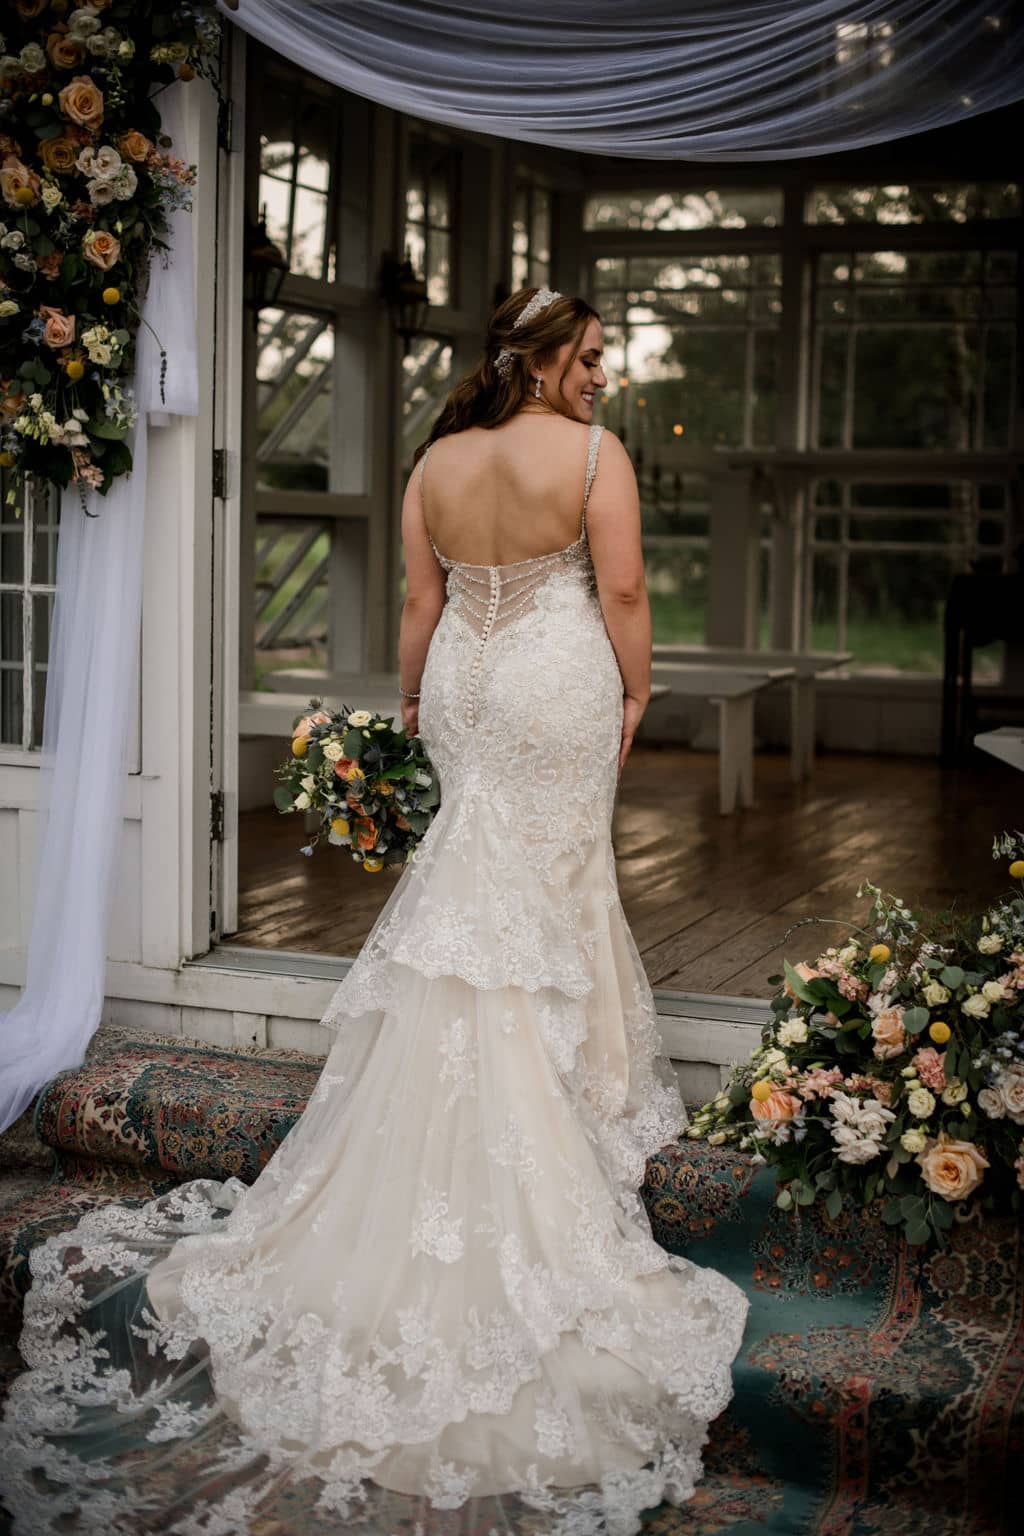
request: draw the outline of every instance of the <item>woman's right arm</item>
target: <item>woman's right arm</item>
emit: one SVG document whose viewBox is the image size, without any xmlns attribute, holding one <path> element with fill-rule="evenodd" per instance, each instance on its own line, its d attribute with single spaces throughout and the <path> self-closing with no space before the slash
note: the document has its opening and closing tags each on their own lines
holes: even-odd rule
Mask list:
<svg viewBox="0 0 1024 1536">
<path fill-rule="evenodd" d="M 602 436 L 596 473 L 587 507 L 587 533 L 605 625 L 617 659 L 623 683 L 623 726 L 618 765 L 620 775 L 650 696 L 652 626 L 641 543 L 641 527 L 639 494 L 633 465 L 620 439 L 607 428 Z"/>
</svg>

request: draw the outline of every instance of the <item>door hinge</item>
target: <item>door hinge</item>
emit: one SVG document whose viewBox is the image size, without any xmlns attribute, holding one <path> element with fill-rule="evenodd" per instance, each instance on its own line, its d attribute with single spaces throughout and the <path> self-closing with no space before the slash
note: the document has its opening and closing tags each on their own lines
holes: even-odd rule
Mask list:
<svg viewBox="0 0 1024 1536">
<path fill-rule="evenodd" d="M 224 821 L 225 799 L 223 790 L 217 790 L 210 793 L 210 830 L 211 840 L 215 842 L 222 842 L 224 837 Z"/>
<path fill-rule="evenodd" d="M 212 494 L 215 498 L 224 499 L 227 494 L 227 450 L 221 447 L 213 449 L 212 458 Z"/>
</svg>

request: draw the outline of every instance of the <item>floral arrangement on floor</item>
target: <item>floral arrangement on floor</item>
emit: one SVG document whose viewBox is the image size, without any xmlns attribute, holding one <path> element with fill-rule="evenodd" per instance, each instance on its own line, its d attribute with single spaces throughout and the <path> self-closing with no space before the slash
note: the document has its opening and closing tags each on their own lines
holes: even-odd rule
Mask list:
<svg viewBox="0 0 1024 1536">
<path fill-rule="evenodd" d="M 367 711 L 344 708 L 334 714 L 323 709 L 319 699 L 311 699 L 308 712 L 294 720 L 291 756 L 274 771 L 281 781 L 274 790 L 275 806 L 283 813 L 316 811 L 320 818 L 320 829 L 300 851 L 309 857 L 325 831 L 330 845 L 348 847 L 365 872 L 379 872 L 385 865 L 406 864 L 429 825 L 440 803 L 439 780 L 419 737 L 393 728 L 394 719 Z"/>
<path fill-rule="evenodd" d="M 106 494 L 114 480 L 132 468 L 127 436 L 137 414 L 133 399 L 134 346 L 153 250 L 166 247 L 169 211 L 188 206 L 197 169 L 171 154 L 171 141 L 161 130 L 158 83 L 212 75 L 220 26 L 213 0 L 11 0 L 3 9 L 0 39 L 0 465 L 9 471 L 7 501 L 14 504 L 27 474 L 62 487 L 76 481 L 85 504 L 84 485 Z"/>
<path fill-rule="evenodd" d="M 928 924 L 897 898 L 866 881 L 856 895 L 870 894 L 872 933 L 861 930 L 820 954 L 813 965 L 784 963 L 761 1043 L 749 1061 L 734 1066 L 722 1091 L 697 1111 L 685 1134 L 717 1144 L 732 1140 L 778 1170 L 777 1206 L 789 1210 L 822 1202 L 831 1219 L 838 1217 L 847 1194 L 867 1205 L 878 1200 L 882 1222 L 902 1229 L 908 1244 L 944 1243 L 944 1232 L 976 1202 L 989 1211 L 1021 1210 L 1024 1167 L 1024 886 L 999 900 L 980 916 L 957 919 L 945 913 Z M 995 839 L 992 856 L 1008 860 L 1011 879 L 1024 883 L 1024 833 L 1014 830 Z"/>
</svg>

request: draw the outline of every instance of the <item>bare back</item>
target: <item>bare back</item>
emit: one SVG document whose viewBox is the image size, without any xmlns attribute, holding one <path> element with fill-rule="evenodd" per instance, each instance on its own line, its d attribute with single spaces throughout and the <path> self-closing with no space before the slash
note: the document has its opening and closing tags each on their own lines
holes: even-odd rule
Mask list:
<svg viewBox="0 0 1024 1536">
<path fill-rule="evenodd" d="M 424 521 L 435 546 L 451 560 L 476 565 L 505 565 L 562 549 L 580 536 L 590 430 L 581 422 L 526 413 L 494 429 L 472 428 L 439 440 L 431 446 L 429 468 L 421 483 Z"/>
</svg>

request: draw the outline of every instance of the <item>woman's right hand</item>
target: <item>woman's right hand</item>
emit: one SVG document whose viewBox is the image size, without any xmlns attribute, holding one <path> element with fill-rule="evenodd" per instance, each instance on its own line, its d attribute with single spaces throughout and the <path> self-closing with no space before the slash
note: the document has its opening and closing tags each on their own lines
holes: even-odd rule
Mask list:
<svg viewBox="0 0 1024 1536">
<path fill-rule="evenodd" d="M 646 708 L 647 701 L 639 699 L 629 694 L 623 694 L 623 712 L 622 731 L 618 761 L 617 779 L 620 779 L 625 762 L 632 747 L 635 734 Z"/>
</svg>

